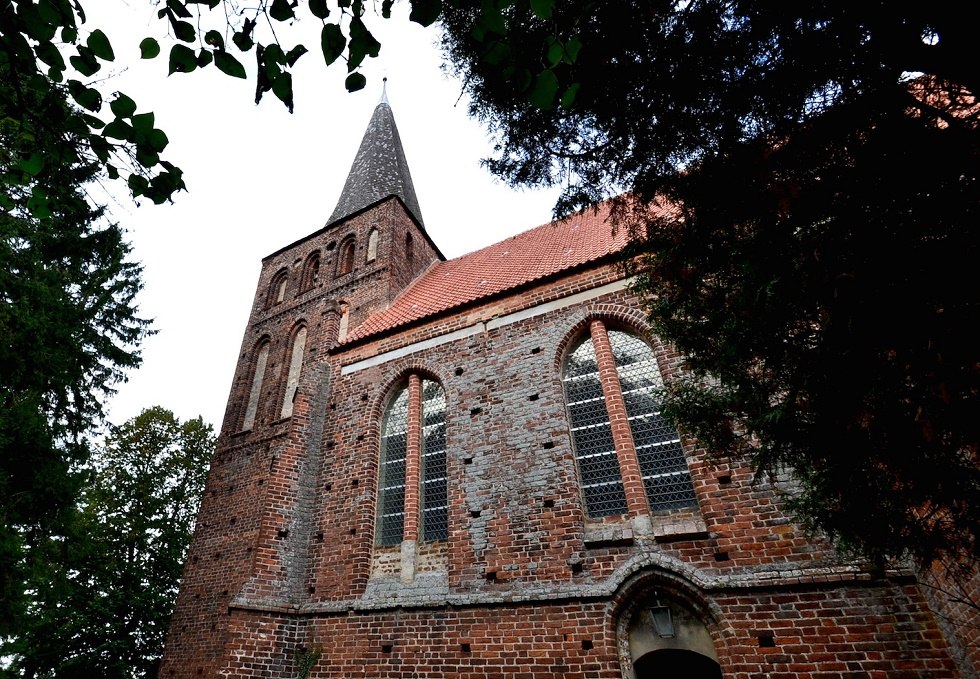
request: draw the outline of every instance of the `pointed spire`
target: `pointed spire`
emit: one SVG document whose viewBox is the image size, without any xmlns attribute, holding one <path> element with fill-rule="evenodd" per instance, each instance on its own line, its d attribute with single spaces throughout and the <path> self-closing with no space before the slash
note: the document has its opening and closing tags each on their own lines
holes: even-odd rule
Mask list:
<svg viewBox="0 0 980 679">
<path fill-rule="evenodd" d="M 406 158 L 385 90 L 383 90 L 382 98 L 374 111 L 352 165 L 340 198 L 327 223 L 331 224 L 392 195 L 398 196 L 419 223 L 424 224 Z"/>
</svg>

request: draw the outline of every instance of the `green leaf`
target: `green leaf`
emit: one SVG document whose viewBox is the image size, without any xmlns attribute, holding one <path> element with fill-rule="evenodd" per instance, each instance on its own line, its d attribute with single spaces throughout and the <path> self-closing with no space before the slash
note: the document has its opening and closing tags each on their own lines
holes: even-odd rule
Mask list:
<svg viewBox="0 0 980 679">
<path fill-rule="evenodd" d="M 529 101 L 534 105 L 542 109 L 551 109 L 554 105 L 555 98 L 558 90 L 558 79 L 552 70 L 544 70 L 538 76 L 531 91 L 528 96 Z"/>
<path fill-rule="evenodd" d="M 203 68 L 207 66 L 212 62 L 213 58 L 212 53 L 206 48 L 202 48 L 199 52 L 197 56 L 197 64 L 199 68 Z"/>
<path fill-rule="evenodd" d="M 359 17 L 353 16 L 349 27 L 350 39 L 348 47 L 348 70 L 353 71 L 362 63 L 365 56 L 378 57 L 381 45 L 373 36 Z"/>
<path fill-rule="evenodd" d="M 275 43 L 264 46 L 264 58 L 266 62 L 274 62 L 281 65 L 285 64 L 286 60 L 285 55 L 279 45 Z"/>
<path fill-rule="evenodd" d="M 204 40 L 205 44 L 220 50 L 225 50 L 225 45 L 221 33 L 216 30 L 210 30 L 205 33 Z"/>
<path fill-rule="evenodd" d="M 132 126 L 123 120 L 117 118 L 106 125 L 102 133 L 104 137 L 118 139 L 124 141 L 134 141 L 135 137 L 135 131 Z"/>
<path fill-rule="evenodd" d="M 270 16 L 274 19 L 281 22 L 287 21 L 294 18 L 294 12 L 288 0 L 273 0 L 272 4 L 269 10 Z"/>
<path fill-rule="evenodd" d="M 283 72 L 273 81 L 272 88 L 273 92 L 286 106 L 291 114 L 294 108 L 292 82 L 292 78 L 290 72 Z"/>
<path fill-rule="evenodd" d="M 308 50 L 303 44 L 298 44 L 285 55 L 286 64 L 291 67 L 294 65 L 299 58 L 308 52 Z"/>
<path fill-rule="evenodd" d="M 246 72 L 244 66 L 233 56 L 227 52 L 217 50 L 214 54 L 214 63 L 218 69 L 227 75 L 238 78 L 246 79 Z"/>
<path fill-rule="evenodd" d="M 88 110 L 95 112 L 101 111 L 102 101 L 102 97 L 101 93 L 93 88 L 89 88 L 84 85 L 78 80 L 69 80 L 68 83 L 69 94 L 79 105 Z"/>
<path fill-rule="evenodd" d="M 366 84 L 366 79 L 363 74 L 355 72 L 356 73 L 350 73 L 345 80 L 345 86 L 348 92 L 354 92 L 363 89 Z"/>
<path fill-rule="evenodd" d="M 308 7 L 312 14 L 317 18 L 324 20 L 329 16 L 329 9 L 326 0 L 308 0 Z"/>
<path fill-rule="evenodd" d="M 40 60 L 46 64 L 58 70 L 63 70 L 67 67 L 60 50 L 50 42 L 44 42 L 38 44 L 35 48 L 35 53 Z"/>
<path fill-rule="evenodd" d="M 114 180 L 119 178 L 119 171 L 115 166 L 111 165 L 106 165 L 106 170 L 109 178 Z"/>
<path fill-rule="evenodd" d="M 393 6 L 393 0 L 383 0 L 382 5 L 382 17 L 386 19 L 391 19 L 391 10 Z"/>
<path fill-rule="evenodd" d="M 145 136 L 146 144 L 153 150 L 158 153 L 163 152 L 169 144 L 169 140 L 164 131 L 157 128 L 152 128 Z"/>
<path fill-rule="evenodd" d="M 89 36 L 85 44 L 90 48 L 95 55 L 105 61 L 114 61 L 114 53 L 110 43 L 104 32 L 99 29 L 95 29 Z"/>
<path fill-rule="evenodd" d="M 542 19 L 548 19 L 552 17 L 554 6 L 554 0 L 530 0 L 530 5 L 533 12 L 536 16 Z"/>
<path fill-rule="evenodd" d="M 145 137 L 147 135 L 154 129 L 155 119 L 155 114 L 151 112 L 140 114 L 132 116 L 132 125 L 134 129 L 141 137 Z"/>
<path fill-rule="evenodd" d="M 127 182 L 133 196 L 137 197 L 143 194 L 149 186 L 148 180 L 142 176 L 134 173 L 130 175 Z"/>
<path fill-rule="evenodd" d="M 582 42 L 578 36 L 572 36 L 565 44 L 565 55 L 564 62 L 570 64 L 574 64 L 582 47 Z"/>
<path fill-rule="evenodd" d="M 106 123 L 102 120 L 96 117 L 87 114 L 83 114 L 82 117 L 85 122 L 89 127 L 91 129 L 101 129 L 105 127 Z"/>
<path fill-rule="evenodd" d="M 146 168 L 151 168 L 157 165 L 160 159 L 159 154 L 152 150 L 142 146 L 137 146 L 136 153 L 136 160 Z"/>
<path fill-rule="evenodd" d="M 144 59 L 152 59 L 159 55 L 161 50 L 158 41 L 151 37 L 147 37 L 142 40 L 140 44 L 141 58 Z"/>
<path fill-rule="evenodd" d="M 173 13 L 182 18 L 192 18 L 192 14 L 180 0 L 167 0 L 167 8 Z"/>
<path fill-rule="evenodd" d="M 241 31 L 234 33 L 232 39 L 235 44 L 241 51 L 246 52 L 250 50 L 254 45 L 251 35 L 256 23 L 253 20 L 246 18 L 243 23 Z"/>
<path fill-rule="evenodd" d="M 49 42 L 53 39 L 56 32 L 56 27 L 45 20 L 37 10 L 37 6 L 33 4 L 23 3 L 19 3 L 19 16 L 23 23 L 24 29 L 23 33 L 35 41 L 40 42 Z"/>
<path fill-rule="evenodd" d="M 87 77 L 90 77 L 100 70 L 101 65 L 96 58 L 94 52 L 88 47 L 79 45 L 77 48 L 78 55 L 70 57 L 69 60 L 72 65 L 78 72 Z"/>
<path fill-rule="evenodd" d="M 23 159 L 17 163 L 18 169 L 26 173 L 32 177 L 38 175 L 44 166 L 44 157 L 41 153 L 33 152 L 27 159 Z"/>
<path fill-rule="evenodd" d="M 196 31 L 191 23 L 184 21 L 172 20 L 171 23 L 176 38 L 181 41 L 190 43 L 196 41 Z"/>
<path fill-rule="evenodd" d="M 191 72 L 197 68 L 197 61 L 195 51 L 185 45 L 179 44 L 175 44 L 171 50 L 169 58 L 169 70 L 168 75 L 177 72 L 187 73 Z"/>
<path fill-rule="evenodd" d="M 561 107 L 565 110 L 570 110 L 572 107 L 581 83 L 574 83 L 566 89 L 561 98 L 560 103 Z"/>
<path fill-rule="evenodd" d="M 52 25 L 59 25 L 65 22 L 68 17 L 64 16 L 58 5 L 50 0 L 40 0 L 37 5 L 38 13 L 45 22 Z"/>
<path fill-rule="evenodd" d="M 347 40 L 338 24 L 329 23 L 324 25 L 321 31 L 321 49 L 327 66 L 331 65 L 343 53 Z"/>
<path fill-rule="evenodd" d="M 549 35 L 546 39 L 547 48 L 546 53 L 546 60 L 549 68 L 553 67 L 562 61 L 564 54 L 564 47 L 558 38 L 553 35 Z"/>
<path fill-rule="evenodd" d="M 135 113 L 137 106 L 134 100 L 120 92 L 116 92 L 116 98 L 110 104 L 110 108 L 117 118 L 123 118 L 132 116 Z"/>
<path fill-rule="evenodd" d="M 66 26 L 62 28 L 61 35 L 62 41 L 67 44 L 73 44 L 77 41 L 78 37 L 78 33 L 77 29 L 73 26 Z"/>
<path fill-rule="evenodd" d="M 423 26 L 429 26 L 437 20 L 442 11 L 442 0 L 411 0 L 411 5 L 410 20 Z"/>
</svg>

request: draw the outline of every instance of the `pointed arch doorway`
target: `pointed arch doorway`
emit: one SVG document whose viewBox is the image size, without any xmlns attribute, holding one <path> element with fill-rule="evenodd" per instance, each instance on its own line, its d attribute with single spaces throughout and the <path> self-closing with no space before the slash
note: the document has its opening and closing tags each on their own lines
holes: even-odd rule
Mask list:
<svg viewBox="0 0 980 679">
<path fill-rule="evenodd" d="M 661 588 L 648 579 L 644 583 L 642 577 L 639 583 L 635 583 L 629 603 L 620 612 L 617 626 L 620 642 L 623 679 L 723 679 L 715 642 L 708 627 L 713 619 L 706 606 L 685 590 L 672 587 Z"/>
</svg>

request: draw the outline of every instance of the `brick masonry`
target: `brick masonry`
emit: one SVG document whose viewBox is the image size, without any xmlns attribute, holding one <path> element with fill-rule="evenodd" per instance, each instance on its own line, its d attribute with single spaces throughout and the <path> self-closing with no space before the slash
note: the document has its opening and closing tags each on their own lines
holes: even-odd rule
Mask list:
<svg viewBox="0 0 980 679">
<path fill-rule="evenodd" d="M 693 510 L 586 520 L 579 488 L 561 379 L 563 360 L 595 321 L 642 336 L 653 349 L 666 381 L 682 370 L 680 356 L 653 336 L 617 265 L 597 262 L 384 334 L 348 344 L 337 341 L 344 303 L 351 328 L 385 307 L 440 255 L 397 198 L 391 198 L 285 248 L 265 259 L 159 675 L 163 677 L 296 677 L 307 660 L 311 677 L 531 677 L 630 678 L 647 610 L 666 603 L 680 619 L 693 619 L 725 678 L 965 678 L 976 668 L 955 653 L 911 572 L 876 572 L 839 559 L 824 543 L 808 538 L 784 511 L 783 500 L 794 488 L 788 479 L 757 480 L 746 464 L 712 459 L 692 441 L 683 442 L 699 505 Z M 381 423 L 388 402 L 411 375 L 437 380 L 446 393 L 449 494 L 449 540 L 383 548 L 374 546 Z M 309 329 L 303 366 L 291 417 L 280 418 L 291 340 L 299 324 Z M 258 347 L 264 341 L 271 343 L 255 424 L 242 431 Z M 338 244 L 351 235 L 356 242 L 354 271 L 336 277 Z M 308 290 L 300 285 L 312 252 L 320 252 L 319 273 Z M 288 274 L 283 302 L 269 298 L 274 279 L 282 270 Z M 365 260 L 371 230 L 379 232 L 377 259 Z M 406 258 L 406 234 L 412 234 L 412 259 Z M 406 549 L 414 565 L 405 579 Z"/>
</svg>

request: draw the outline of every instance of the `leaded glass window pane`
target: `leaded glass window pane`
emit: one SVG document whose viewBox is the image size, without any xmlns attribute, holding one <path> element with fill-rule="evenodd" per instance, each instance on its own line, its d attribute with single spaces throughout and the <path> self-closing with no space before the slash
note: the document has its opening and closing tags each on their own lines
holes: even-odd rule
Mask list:
<svg viewBox="0 0 980 679">
<path fill-rule="evenodd" d="M 381 442 L 381 463 L 379 497 L 378 544 L 385 546 L 398 544 L 402 541 L 404 521 L 405 479 L 409 391 L 404 387 L 391 404 L 384 419 Z"/>
<path fill-rule="evenodd" d="M 626 513 L 626 501 L 621 475 L 613 441 L 611 427 L 601 387 L 593 344 L 587 339 L 567 358 L 563 379 L 571 426 L 572 437 L 579 471 L 586 514 L 593 518 Z"/>
<path fill-rule="evenodd" d="M 434 541 L 448 538 L 448 505 L 446 439 L 446 407 L 445 392 L 437 382 L 424 380 L 422 384 L 422 415 L 421 476 L 422 482 L 421 503 L 422 515 L 421 524 L 423 541 Z"/>
<path fill-rule="evenodd" d="M 688 467 L 675 426 L 661 417 L 658 391 L 663 384 L 655 356 L 649 346 L 638 337 L 619 331 L 609 331 L 609 336 L 630 424 L 636 452 L 649 504 L 652 511 L 666 510 L 694 506 L 696 499 Z"/>
</svg>

